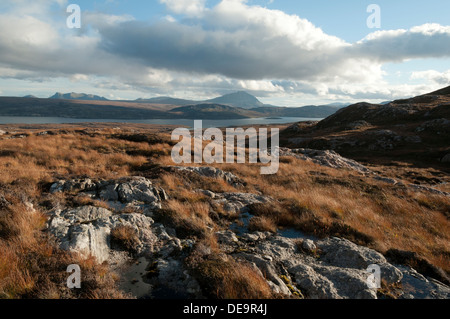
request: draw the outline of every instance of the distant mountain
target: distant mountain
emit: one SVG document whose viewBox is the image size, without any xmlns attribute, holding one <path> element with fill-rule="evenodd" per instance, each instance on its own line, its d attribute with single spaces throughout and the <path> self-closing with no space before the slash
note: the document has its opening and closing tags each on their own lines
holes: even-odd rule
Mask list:
<svg viewBox="0 0 450 319">
<path fill-rule="evenodd" d="M 188 106 L 179 107 L 171 110 L 171 113 L 177 114 L 179 117 L 189 119 L 238 119 L 255 117 L 259 117 L 262 115 L 257 112 L 253 112 L 249 110 L 244 109 L 226 105 L 208 103 L 206 104 L 200 104 Z"/>
<path fill-rule="evenodd" d="M 291 107 L 281 107 L 272 105 L 264 104 L 254 96 L 243 91 L 228 94 L 212 99 L 201 101 L 187 100 L 168 97 L 158 97 L 147 99 L 139 99 L 134 102 L 140 103 L 146 103 L 163 104 L 179 106 L 189 106 L 210 104 L 234 107 L 252 111 L 254 113 L 248 113 L 254 115 L 257 113 L 263 117 L 273 116 L 286 117 L 301 117 L 324 118 L 334 113 L 340 108 L 348 106 L 350 104 L 342 103 L 334 103 L 325 105 L 315 106 Z M 242 112 L 233 111 L 232 114 L 242 114 Z"/>
<path fill-rule="evenodd" d="M 341 107 L 325 105 L 317 106 L 310 105 L 312 106 L 296 107 L 270 107 L 266 106 L 252 109 L 250 110 L 264 114 L 264 116 L 293 117 L 318 118 L 325 118 L 333 114 L 341 108 Z"/>
<path fill-rule="evenodd" d="M 135 102 L 140 103 L 161 104 L 173 105 L 178 106 L 182 106 L 191 105 L 195 104 L 200 103 L 192 100 L 181 99 L 169 97 L 154 97 L 156 98 L 142 99 L 142 98 L 135 100 Z"/>
<path fill-rule="evenodd" d="M 335 107 L 340 108 L 346 107 L 350 105 L 350 103 L 348 103 L 334 102 L 336 103 L 332 103 L 324 105 L 325 106 Z"/>
<path fill-rule="evenodd" d="M 40 99 L 33 96 L 28 96 L 24 98 L 0 98 L 0 116 L 52 116 L 72 118 L 111 119 L 162 119 L 171 118 L 200 119 L 234 119 L 243 118 L 286 117 L 323 118 L 335 113 L 339 109 L 341 104 L 336 104 L 319 106 L 291 107 L 280 107 L 264 104 L 255 97 L 245 92 L 238 92 L 205 101 L 197 101 L 167 97 L 158 97 L 147 99 L 140 99 L 133 101 L 112 101 L 100 96 L 81 93 L 58 93 L 47 99 Z"/>
<path fill-rule="evenodd" d="M 75 100 L 96 101 L 107 101 L 109 100 L 105 98 L 100 96 L 89 94 L 80 93 L 76 93 L 72 92 L 73 93 L 66 93 L 64 94 L 59 92 L 49 98 L 52 99 L 56 99 Z"/>
<path fill-rule="evenodd" d="M 250 109 L 264 106 L 264 104 L 258 100 L 255 96 L 243 91 L 228 94 L 212 99 L 200 101 L 181 99 L 169 97 L 158 97 L 146 99 L 138 99 L 134 102 L 143 103 L 147 103 L 164 104 L 180 106 L 188 106 L 202 104 L 218 104 L 247 109 Z"/>
<path fill-rule="evenodd" d="M 434 92 L 406 99 L 392 101 L 386 104 L 357 103 L 341 109 L 320 122 L 298 123 L 280 132 L 280 146 L 295 148 L 305 148 L 321 150 L 333 150 L 343 156 L 359 161 L 364 161 L 370 163 L 393 165 L 412 163 L 421 167 L 429 167 L 444 168 L 448 175 L 448 164 L 445 159 L 450 152 L 450 86 Z M 421 181 L 417 176 L 416 183 L 429 183 L 426 179 Z M 408 176 L 415 176 L 408 171 Z"/>
<path fill-rule="evenodd" d="M 220 97 L 205 101 L 206 102 L 232 106 L 247 109 L 251 109 L 264 106 L 264 104 L 258 100 L 255 96 L 243 91 L 227 94 Z"/>
<path fill-rule="evenodd" d="M 22 98 L 38 98 L 36 96 L 32 95 L 27 95 Z"/>
</svg>

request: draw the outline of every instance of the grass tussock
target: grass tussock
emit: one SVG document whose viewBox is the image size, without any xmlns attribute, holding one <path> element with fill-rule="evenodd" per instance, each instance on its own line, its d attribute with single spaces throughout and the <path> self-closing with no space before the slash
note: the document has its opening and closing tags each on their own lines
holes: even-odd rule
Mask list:
<svg viewBox="0 0 450 319">
<path fill-rule="evenodd" d="M 256 269 L 247 263 L 236 261 L 232 257 L 226 256 L 208 249 L 208 245 L 201 243 L 191 255 L 188 260 L 187 263 L 193 276 L 197 279 L 204 290 L 204 294 L 209 298 L 222 299 L 269 299 L 274 297 L 271 289 L 261 273 Z"/>
<path fill-rule="evenodd" d="M 42 232 L 46 219 L 42 213 L 28 205 L 23 204 L 22 199 L 15 196 L 15 194 L 0 194 L 2 201 L 0 208 L 0 265 L 0 297 L 9 299 L 16 298 L 63 299 L 80 298 L 126 298 L 126 296 L 117 290 L 115 284 L 118 278 L 115 274 L 110 272 L 107 266 L 97 264 L 93 259 L 85 259 L 76 254 L 66 252 L 57 248 L 55 243 Z M 72 264 L 77 264 L 81 266 L 82 288 L 73 290 L 66 287 L 66 281 L 69 275 L 66 271 L 67 267 Z"/>
<path fill-rule="evenodd" d="M 111 243 L 131 252 L 134 252 L 140 243 L 136 230 L 130 226 L 121 225 L 111 230 Z"/>
<path fill-rule="evenodd" d="M 170 225 L 176 229 L 178 237 L 187 238 L 193 236 L 202 239 L 206 238 L 213 228 L 214 224 L 210 217 L 209 218 L 210 207 L 208 203 L 200 202 L 182 202 L 175 199 L 167 201 L 164 209 L 157 214 L 156 218 Z"/>
<path fill-rule="evenodd" d="M 229 164 L 217 166 L 220 168 L 236 174 L 247 183 L 245 187 L 248 192 L 260 192 L 275 199 L 275 202 L 267 205 L 257 205 L 250 208 L 254 215 L 270 220 L 279 227 L 292 227 L 315 235 L 319 237 L 332 236 L 344 237 L 360 244 L 367 245 L 383 253 L 390 249 L 405 249 L 415 252 L 432 263 L 448 272 L 450 271 L 450 224 L 448 216 L 450 201 L 448 197 L 411 191 L 363 177 L 347 170 L 337 170 L 296 159 L 281 162 L 278 174 L 265 176 L 259 175 L 259 166 Z"/>
<path fill-rule="evenodd" d="M 405 251 L 401 258 L 430 272 L 437 266 L 450 273 L 450 199 L 443 196 L 407 190 L 403 187 L 388 185 L 346 170 L 337 170 L 289 157 L 281 158 L 279 172 L 274 175 L 260 175 L 260 164 L 218 164 L 213 166 L 235 174 L 245 183 L 237 188 L 220 179 L 209 178 L 186 172 L 178 172 L 165 166 L 175 166 L 170 156 L 171 144 L 169 135 L 155 135 L 106 130 L 93 133 L 69 131 L 41 136 L 31 134 L 23 139 L 0 139 L 0 298 L 103 298 L 126 297 L 115 289 L 116 274 L 110 272 L 106 266 L 57 249 L 55 244 L 42 232 L 46 222 L 45 211 L 55 207 L 91 205 L 103 207 L 108 204 L 88 197 L 62 193 L 48 194 L 49 187 L 54 180 L 87 177 L 96 180 L 136 175 L 149 177 L 165 189 L 171 199 L 164 203 L 162 210 L 156 214 L 155 219 L 175 229 L 180 238 L 195 238 L 198 244 L 187 262 L 193 274 L 206 288 L 206 295 L 216 298 L 271 298 L 271 293 L 264 278 L 251 266 L 221 255 L 212 233 L 227 226 L 227 222 L 237 216 L 231 216 L 197 189 L 209 190 L 216 193 L 231 192 L 261 193 L 274 199 L 270 204 L 251 205 L 250 212 L 255 216 L 250 223 L 250 229 L 275 232 L 279 228 L 291 227 L 320 237 L 333 236 L 344 237 L 382 252 Z M 65 288 L 66 270 L 68 264 L 78 264 L 82 267 L 83 287 L 79 292 Z M 112 236 L 127 249 L 135 248 L 135 235 L 129 228 L 115 229 Z M 34 209 L 27 203 L 34 203 Z"/>
<path fill-rule="evenodd" d="M 69 194 L 47 194 L 49 187 L 55 180 L 81 177 L 85 176 L 95 179 L 106 179 L 132 175 L 135 168 L 143 165 L 149 161 L 143 154 L 162 148 L 166 143 L 150 145 L 150 141 L 111 139 L 107 130 L 102 134 L 85 134 L 85 132 L 67 131 L 41 136 L 30 134 L 25 138 L 17 139 L 0 139 L 0 298 L 48 298 L 52 299 L 65 298 L 129 298 L 117 289 L 116 283 L 119 278 L 107 265 L 100 265 L 93 259 L 86 259 L 76 254 L 60 250 L 50 237 L 44 232 L 47 218 L 43 211 L 67 205 L 76 206 L 91 205 L 101 207 L 108 207 L 105 202 L 94 200 L 87 196 L 73 196 Z M 69 275 L 66 271 L 69 264 L 80 264 L 82 279 L 82 288 L 73 290 L 67 288 L 66 281 Z M 125 246 L 132 248 L 134 244 L 134 236 L 125 230 L 115 230 L 116 238 L 120 238 Z M 126 154 L 130 150 L 137 150 L 136 154 Z"/>
</svg>

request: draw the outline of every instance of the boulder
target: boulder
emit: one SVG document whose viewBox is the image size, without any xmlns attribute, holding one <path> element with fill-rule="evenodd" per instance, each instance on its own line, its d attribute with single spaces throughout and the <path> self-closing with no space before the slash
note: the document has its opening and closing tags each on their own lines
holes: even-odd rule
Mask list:
<svg viewBox="0 0 450 319">
<path fill-rule="evenodd" d="M 268 281 L 270 282 L 269 285 L 275 293 L 281 293 L 289 296 L 292 294 L 290 290 L 284 281 L 280 277 L 277 273 L 274 266 L 271 261 L 260 256 L 252 254 L 246 253 L 240 253 L 234 256 L 237 258 L 242 259 L 250 262 L 255 264 Z"/>
<path fill-rule="evenodd" d="M 344 268 L 351 268 L 365 271 L 370 265 L 378 265 L 381 269 L 381 276 L 389 283 L 396 283 L 401 281 L 402 277 L 402 273 L 395 267 L 389 264 L 383 255 L 371 249 L 361 246 L 356 245 L 348 240 L 332 237 L 317 243 L 322 253 L 321 256 L 321 260 L 333 266 Z"/>
<path fill-rule="evenodd" d="M 50 188 L 50 193 L 66 192 L 81 191 L 93 191 L 96 189 L 96 185 L 91 181 L 93 180 L 86 178 L 88 179 L 76 179 L 67 181 L 61 180 L 53 184 Z"/>
<path fill-rule="evenodd" d="M 243 184 L 242 180 L 237 177 L 237 176 L 230 172 L 226 172 L 216 168 L 212 167 L 174 167 L 178 170 L 181 171 L 185 171 L 195 173 L 201 176 L 214 178 L 221 179 L 225 180 L 227 183 L 233 186 L 238 187 L 242 185 Z"/>
<path fill-rule="evenodd" d="M 151 181 L 143 177 L 130 177 L 117 180 L 101 181 L 95 183 L 89 179 L 79 179 L 64 181 L 63 179 L 52 184 L 50 188 L 50 193 L 66 192 L 76 192 L 96 198 L 109 202 L 120 202 L 124 204 L 140 202 L 147 204 L 155 204 L 168 199 L 168 196 L 164 189 L 154 186 Z"/>
<path fill-rule="evenodd" d="M 219 243 L 225 244 L 228 245 L 232 245 L 238 242 L 239 241 L 235 233 L 231 231 L 219 231 L 221 232 L 216 232 L 216 236 Z"/>
<path fill-rule="evenodd" d="M 249 193 L 222 193 L 220 194 L 215 194 L 214 198 L 213 203 L 220 205 L 223 205 L 224 210 L 230 214 L 239 214 L 248 212 L 248 206 L 254 204 L 268 203 L 273 200 L 266 196 Z"/>
<path fill-rule="evenodd" d="M 149 203 L 161 200 L 157 192 L 154 188 L 151 181 L 144 178 L 133 178 L 132 180 L 122 183 L 117 187 L 118 196 L 121 202 L 128 203 L 136 201 L 140 202 Z"/>
<path fill-rule="evenodd" d="M 153 223 L 152 219 L 141 214 L 127 214 L 115 215 L 107 209 L 90 206 L 85 206 L 77 208 L 55 211 L 49 225 L 49 230 L 56 238 L 63 249 L 77 252 L 85 256 L 94 256 L 100 263 L 108 260 L 111 248 L 110 237 L 111 231 L 115 228 L 121 225 L 128 226 L 134 229 L 139 239 L 139 243 L 135 250 L 141 252 L 152 247 L 157 240 L 151 229 Z"/>
<path fill-rule="evenodd" d="M 309 298 L 314 299 L 342 299 L 334 285 L 329 279 L 322 275 L 318 273 L 310 266 L 304 264 L 300 264 L 294 268 L 290 269 L 290 272 L 294 274 L 296 281 L 297 286 L 303 291 L 307 292 Z"/>
<path fill-rule="evenodd" d="M 307 252 L 311 253 L 315 251 L 317 248 L 313 240 L 308 239 L 304 239 L 302 243 L 302 249 Z"/>
<path fill-rule="evenodd" d="M 361 164 L 353 160 L 343 157 L 334 151 L 328 150 L 321 150 L 305 149 L 301 148 L 297 149 L 280 148 L 280 156 L 293 156 L 297 158 L 305 160 L 309 160 L 315 163 L 320 165 L 339 169 L 343 168 L 346 169 L 350 169 L 362 173 L 371 173 L 371 170 L 367 168 Z"/>
</svg>

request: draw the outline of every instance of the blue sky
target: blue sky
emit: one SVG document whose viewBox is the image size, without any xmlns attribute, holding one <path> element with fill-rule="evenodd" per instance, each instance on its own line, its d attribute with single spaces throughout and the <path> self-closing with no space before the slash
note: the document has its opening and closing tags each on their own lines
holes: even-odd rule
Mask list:
<svg viewBox="0 0 450 319">
<path fill-rule="evenodd" d="M 5 0 L 0 5 L 0 95 L 22 96 L 29 93 L 44 98 L 56 92 L 83 92 L 101 95 L 111 99 L 129 99 L 167 95 L 183 98 L 208 98 L 242 89 L 257 96 L 264 102 L 281 105 L 296 106 L 334 102 L 354 102 L 363 100 L 377 102 L 416 95 L 450 85 L 450 0 L 418 0 L 347 0 L 343 1 L 325 0 L 312 1 L 266 0 L 129 0 L 79 1 L 53 0 L 17 1 Z M 82 29 L 68 29 L 65 24 L 69 2 L 81 6 Z M 366 10 L 369 4 L 377 4 L 381 9 L 381 29 L 369 29 L 366 22 L 370 14 Z"/>
</svg>

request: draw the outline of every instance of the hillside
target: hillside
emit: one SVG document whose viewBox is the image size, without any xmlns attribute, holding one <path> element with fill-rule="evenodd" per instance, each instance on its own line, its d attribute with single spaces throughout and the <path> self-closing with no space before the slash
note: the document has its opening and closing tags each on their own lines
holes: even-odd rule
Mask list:
<svg viewBox="0 0 450 319">
<path fill-rule="evenodd" d="M 450 102 L 449 87 L 438 91 L 409 99 L 393 101 L 385 105 L 380 105 L 365 103 L 359 103 L 342 109 L 318 123 L 300 123 L 292 126 L 281 133 L 283 146 L 299 148 L 308 148 L 334 150 L 340 154 L 371 165 L 385 164 L 405 167 L 401 174 L 418 183 L 425 181 L 434 184 L 448 182 L 450 154 Z M 420 176 L 412 169 L 408 169 L 409 165 L 426 168 L 430 171 L 424 176 Z"/>
<path fill-rule="evenodd" d="M 252 110 L 264 114 L 267 116 L 293 117 L 318 118 L 325 118 L 330 115 L 333 114 L 339 110 L 339 107 L 335 106 L 321 105 L 323 106 L 315 106 L 293 107 L 290 108 L 286 107 L 262 107 L 251 109 Z"/>
<path fill-rule="evenodd" d="M 184 106 L 188 105 L 197 104 L 198 102 L 191 100 L 181 99 L 169 97 L 157 97 L 153 98 L 145 99 L 141 98 L 134 101 L 140 103 L 161 104 L 179 106 Z"/>
<path fill-rule="evenodd" d="M 102 101 L 96 101 L 48 99 L 28 98 L 0 97 L 0 116 L 46 117 L 78 118 L 85 119 L 131 119 L 154 118 L 170 118 L 171 115 L 157 107 L 153 108 L 149 106 L 145 107 L 136 105 L 124 104 L 113 102 L 99 103 Z"/>
<path fill-rule="evenodd" d="M 262 114 L 245 109 L 218 104 L 199 104 L 197 105 L 185 106 L 177 108 L 171 110 L 172 113 L 178 115 L 182 118 L 191 119 L 238 119 L 256 117 L 261 117 Z"/>
<path fill-rule="evenodd" d="M 0 273 L 0 298 L 69 298 L 218 299 L 374 299 L 419 298 L 448 299 L 450 295 L 449 230 L 449 186 L 441 186 L 442 192 L 432 188 L 416 188 L 404 179 L 392 184 L 389 169 L 376 175 L 367 167 L 329 151 L 301 151 L 282 148 L 278 174 L 260 175 L 260 164 L 204 164 L 200 166 L 175 166 L 171 157 L 171 128 L 112 123 L 100 125 L 26 125 L 1 126 L 0 145 L 0 245 L 2 266 Z M 66 287 L 68 264 L 78 264 L 82 269 L 82 284 L 80 290 Z M 379 263 L 384 277 L 379 290 L 367 287 L 367 267 Z"/>
<path fill-rule="evenodd" d="M 273 117 L 292 117 L 323 118 L 336 112 L 339 108 L 328 106 L 310 106 L 297 108 L 277 107 L 263 107 L 248 109 L 227 105 L 207 102 L 184 105 L 187 100 L 180 100 L 168 98 L 159 98 L 135 101 L 117 101 L 101 100 L 77 99 L 54 98 L 44 99 L 30 97 L 26 98 L 14 97 L 0 97 L 0 116 L 47 117 L 79 118 L 84 119 L 117 119 L 126 120 L 155 119 L 227 119 Z M 170 102 L 174 104 L 165 104 Z"/>
</svg>

